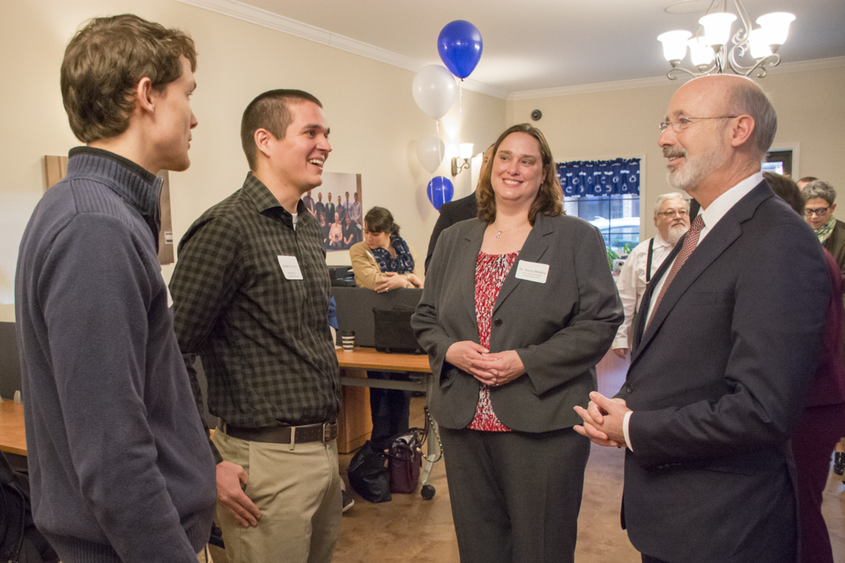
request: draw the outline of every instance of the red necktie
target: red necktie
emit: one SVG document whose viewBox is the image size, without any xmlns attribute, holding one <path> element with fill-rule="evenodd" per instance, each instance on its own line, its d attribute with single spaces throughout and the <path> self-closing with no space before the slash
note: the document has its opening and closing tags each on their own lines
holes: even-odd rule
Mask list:
<svg viewBox="0 0 845 563">
<path fill-rule="evenodd" d="M 697 245 L 701 231 L 704 226 L 703 216 L 699 213 L 693 221 L 691 227 L 687 233 L 681 250 L 677 256 L 670 270 L 667 275 L 652 309 L 652 314 L 646 327 L 647 328 L 657 311 L 662 299 L 677 273 L 695 249 Z"/>
</svg>

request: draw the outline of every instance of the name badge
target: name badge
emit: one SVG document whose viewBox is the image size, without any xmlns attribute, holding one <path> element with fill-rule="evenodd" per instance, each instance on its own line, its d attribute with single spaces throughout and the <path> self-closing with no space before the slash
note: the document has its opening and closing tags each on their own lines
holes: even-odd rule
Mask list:
<svg viewBox="0 0 845 563">
<path fill-rule="evenodd" d="M 520 260 L 517 267 L 516 278 L 534 282 L 537 283 L 546 283 L 549 269 L 549 265 L 540 263 L 537 263 Z"/>
<path fill-rule="evenodd" d="M 279 255 L 278 260 L 283 273 L 287 280 L 302 280 L 303 276 L 295 256 L 285 256 Z"/>
</svg>

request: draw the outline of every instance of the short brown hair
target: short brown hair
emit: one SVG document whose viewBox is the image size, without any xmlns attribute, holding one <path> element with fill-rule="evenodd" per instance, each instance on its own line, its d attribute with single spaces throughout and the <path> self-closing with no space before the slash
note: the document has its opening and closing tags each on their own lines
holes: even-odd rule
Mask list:
<svg viewBox="0 0 845 563">
<path fill-rule="evenodd" d="M 530 135 L 538 141 L 544 170 L 544 178 L 537 195 L 529 211 L 528 217 L 530 224 L 534 225 L 537 213 L 542 213 L 549 216 L 558 216 L 562 214 L 562 204 L 563 194 L 551 150 L 541 130 L 527 123 L 523 123 L 509 128 L 501 134 L 494 144 L 493 158 L 495 158 L 501 143 L 512 133 L 524 133 Z M 496 218 L 496 204 L 491 182 L 493 163 L 486 167 L 479 181 L 476 191 L 479 219 L 489 224 L 494 222 Z"/>
<path fill-rule="evenodd" d="M 278 141 L 285 137 L 287 129 L 293 119 L 288 107 L 290 105 L 310 101 L 322 108 L 321 102 L 314 96 L 304 91 L 292 89 L 277 89 L 262 93 L 258 96 L 248 105 L 243 114 L 241 126 L 241 136 L 242 146 L 247 159 L 250 170 L 256 171 L 257 165 L 257 149 L 254 139 L 255 131 L 261 128 L 265 129 L 273 135 Z"/>
<path fill-rule="evenodd" d="M 63 102 L 73 134 L 81 141 L 87 143 L 119 135 L 127 130 L 135 102 L 134 90 L 144 76 L 150 79 L 153 89 L 160 92 L 183 74 L 180 56 L 185 56 L 195 72 L 197 56 L 193 40 L 184 32 L 153 23 L 131 14 L 93 18 L 71 40 L 66 49 L 61 69 L 61 87 Z"/>
<path fill-rule="evenodd" d="M 763 171 L 764 178 L 776 195 L 783 199 L 797 213 L 803 217 L 804 213 L 805 203 L 800 190 L 797 185 L 792 179 L 785 176 L 768 171 Z"/>
</svg>

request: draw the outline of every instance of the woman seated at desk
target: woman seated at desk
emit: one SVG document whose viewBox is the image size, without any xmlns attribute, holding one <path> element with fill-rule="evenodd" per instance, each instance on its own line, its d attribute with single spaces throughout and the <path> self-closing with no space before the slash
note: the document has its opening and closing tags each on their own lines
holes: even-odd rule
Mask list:
<svg viewBox="0 0 845 563">
<path fill-rule="evenodd" d="M 364 220 L 364 240 L 350 247 L 350 258 L 357 286 L 387 294 L 391 289 L 423 287 L 422 262 L 418 261 L 415 253 L 399 235 L 399 226 L 394 222 L 392 214 L 386 208 L 374 207 L 366 213 Z M 378 447 L 388 448 L 391 437 L 408 429 L 409 410 L 411 393 L 407 391 L 369 388 L 373 428 L 371 440 Z M 378 379 L 407 378 L 406 374 L 375 371 L 368 371 L 368 377 Z"/>
</svg>

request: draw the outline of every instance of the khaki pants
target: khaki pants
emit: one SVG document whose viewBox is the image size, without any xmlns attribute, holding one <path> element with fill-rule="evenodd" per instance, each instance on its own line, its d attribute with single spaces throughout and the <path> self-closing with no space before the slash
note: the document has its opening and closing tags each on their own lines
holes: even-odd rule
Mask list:
<svg viewBox="0 0 845 563">
<path fill-rule="evenodd" d="M 198 563 L 214 563 L 208 549 L 208 546 L 206 545 L 203 550 L 197 553 L 197 557 Z"/>
<path fill-rule="evenodd" d="M 223 535 L 227 557 L 230 563 L 252 563 L 270 561 L 284 561 L 288 563 L 331 563 L 340 528 L 342 503 L 337 448 L 334 440 L 327 444 L 319 442 L 297 443 L 292 451 L 290 445 L 253 442 L 233 438 L 218 430 L 214 435 L 214 442 L 223 458 L 244 468 L 250 478 L 245 492 L 261 511 L 261 517 L 256 527 L 243 528 L 225 509 L 218 506 L 218 519 Z"/>
</svg>

